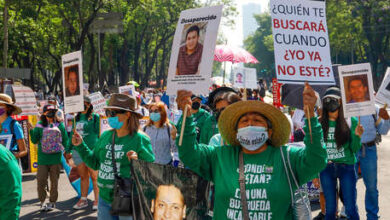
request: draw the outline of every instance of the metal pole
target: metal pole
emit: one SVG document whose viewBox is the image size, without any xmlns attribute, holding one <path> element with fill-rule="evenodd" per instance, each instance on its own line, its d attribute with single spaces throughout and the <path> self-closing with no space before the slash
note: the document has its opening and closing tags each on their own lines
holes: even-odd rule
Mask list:
<svg viewBox="0 0 390 220">
<path fill-rule="evenodd" d="M 101 85 L 100 82 L 101 64 L 100 51 L 100 30 L 98 33 L 98 79 L 99 85 Z"/>
<path fill-rule="evenodd" d="M 5 0 L 4 7 L 3 21 L 4 27 L 4 35 L 3 56 L 3 67 L 6 68 L 7 68 L 8 44 L 8 0 Z"/>
</svg>

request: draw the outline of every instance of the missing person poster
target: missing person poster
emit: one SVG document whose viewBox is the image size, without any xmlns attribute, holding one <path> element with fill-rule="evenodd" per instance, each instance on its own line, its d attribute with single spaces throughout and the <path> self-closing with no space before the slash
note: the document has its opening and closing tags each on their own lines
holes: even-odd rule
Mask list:
<svg viewBox="0 0 390 220">
<path fill-rule="evenodd" d="M 100 92 L 96 92 L 89 95 L 90 100 L 91 98 L 91 103 L 93 107 L 94 111 L 95 112 L 100 115 L 105 115 L 105 111 L 104 107 L 108 106 L 107 105 L 106 101 L 102 94 Z"/>
<path fill-rule="evenodd" d="M 372 78 L 371 67 L 369 63 L 362 64 L 351 65 L 341 66 L 338 67 L 343 107 L 345 117 L 361 116 L 375 114 L 375 109 L 373 93 L 373 85 Z"/>
<path fill-rule="evenodd" d="M 258 87 L 257 82 L 257 78 L 256 69 L 254 68 L 246 68 L 238 67 L 240 68 L 235 68 L 234 73 L 234 81 L 233 83 L 234 87 L 239 88 L 257 89 Z"/>
<path fill-rule="evenodd" d="M 136 160 L 132 161 L 135 174 L 135 187 L 133 187 L 133 204 L 136 211 L 136 219 L 151 219 L 158 220 L 163 219 L 192 220 L 211 219 L 208 215 L 209 182 L 203 179 L 188 169 L 176 168 L 170 165 L 162 165 Z"/>
<path fill-rule="evenodd" d="M 83 85 L 83 76 L 82 59 L 82 55 L 81 51 L 77 51 L 72 53 L 66 54 L 62 56 L 62 71 L 64 102 L 65 113 L 73 113 L 80 112 L 84 110 Z"/>
<path fill-rule="evenodd" d="M 168 72 L 167 95 L 175 95 L 178 90 L 184 89 L 189 90 L 196 94 L 208 94 L 208 89 L 211 83 L 210 79 L 212 70 L 213 60 L 215 47 L 220 21 L 222 14 L 222 6 L 193 9 L 182 11 L 178 22 L 172 46 L 172 50 Z"/>
<path fill-rule="evenodd" d="M 127 86 L 122 86 L 118 87 L 118 93 L 124 94 L 128 95 L 135 96 L 135 86 L 133 85 L 125 85 Z"/>
<path fill-rule="evenodd" d="M 21 85 L 12 85 L 12 88 L 14 93 L 15 101 L 15 105 L 21 108 L 23 112 L 19 115 L 39 115 L 37 103 L 33 90 L 29 87 Z"/>
<path fill-rule="evenodd" d="M 375 99 L 376 97 L 377 102 L 384 104 L 390 104 L 390 68 L 387 68 L 387 70 L 384 78 L 383 79 L 382 83 L 377 93 Z"/>
<path fill-rule="evenodd" d="M 329 41 L 326 17 L 326 7 L 325 2 L 318 1 L 300 0 L 289 1 L 283 0 L 270 0 L 270 11 L 272 19 L 272 27 L 274 43 L 275 69 L 278 81 L 284 84 L 303 84 L 307 81 L 312 85 L 320 84 L 327 85 L 331 85 L 335 84 L 332 68 L 329 45 Z"/>
</svg>

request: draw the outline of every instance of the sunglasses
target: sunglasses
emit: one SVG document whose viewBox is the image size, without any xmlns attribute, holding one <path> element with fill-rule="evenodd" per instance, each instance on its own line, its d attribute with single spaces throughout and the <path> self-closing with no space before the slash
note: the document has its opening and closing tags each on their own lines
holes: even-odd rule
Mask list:
<svg viewBox="0 0 390 220">
<path fill-rule="evenodd" d="M 128 111 L 122 110 L 106 110 L 106 116 L 110 117 L 114 117 L 118 114 L 123 114 L 127 112 Z"/>
<path fill-rule="evenodd" d="M 323 100 L 324 104 L 325 104 L 329 103 L 333 101 L 334 102 L 338 102 L 338 99 L 329 97 L 328 97 Z"/>
</svg>

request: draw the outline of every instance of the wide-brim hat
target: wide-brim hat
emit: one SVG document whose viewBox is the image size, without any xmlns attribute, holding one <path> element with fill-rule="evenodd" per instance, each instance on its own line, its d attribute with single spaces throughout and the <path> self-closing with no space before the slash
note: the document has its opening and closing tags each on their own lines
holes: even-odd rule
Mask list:
<svg viewBox="0 0 390 220">
<path fill-rule="evenodd" d="M 140 118 L 144 117 L 140 114 L 136 112 L 137 108 L 137 102 L 135 97 L 129 95 L 123 94 L 115 93 L 111 95 L 111 96 L 108 103 L 108 106 L 104 107 L 104 109 L 116 109 L 123 110 L 131 112 Z"/>
<path fill-rule="evenodd" d="M 288 142 L 290 136 L 291 128 L 290 124 L 286 116 L 280 110 L 276 108 L 272 105 L 264 103 L 259 101 L 252 100 L 250 101 L 240 101 L 232 104 L 226 107 L 222 112 L 219 118 L 218 123 L 218 127 L 222 137 L 231 145 L 236 146 L 240 145 L 236 138 L 237 134 L 237 125 L 239 120 L 244 114 L 253 112 L 260 114 L 270 121 L 272 125 L 272 134 L 270 138 L 272 146 L 277 147 L 282 146 Z"/>
<path fill-rule="evenodd" d="M 3 104 L 13 107 L 14 110 L 13 110 L 12 114 L 17 115 L 21 113 L 22 113 L 22 109 L 14 104 L 12 98 L 6 94 L 2 94 L 4 93 L 0 94 L 0 103 Z"/>
</svg>

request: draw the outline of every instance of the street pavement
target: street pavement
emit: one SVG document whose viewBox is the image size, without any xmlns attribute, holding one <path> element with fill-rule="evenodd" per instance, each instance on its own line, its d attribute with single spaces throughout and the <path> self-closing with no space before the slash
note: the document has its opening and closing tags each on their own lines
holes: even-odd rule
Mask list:
<svg viewBox="0 0 390 220">
<path fill-rule="evenodd" d="M 37 191 L 35 174 L 23 174 L 23 191 L 22 204 L 20 216 L 21 220 L 50 219 L 62 220 L 69 219 L 96 219 L 97 215 L 97 212 L 92 211 L 92 205 L 94 198 L 92 192 L 88 197 L 89 203 L 89 207 L 83 210 L 73 210 L 72 206 L 77 202 L 76 193 L 71 186 L 65 173 L 60 174 L 59 187 L 59 194 L 58 201 L 54 210 L 50 212 L 39 212 L 40 203 L 37 198 Z M 378 175 L 379 197 L 381 219 L 390 219 L 390 187 L 386 184 L 390 184 L 390 135 L 388 136 L 383 136 L 383 141 L 378 148 Z M 357 184 L 358 196 L 357 200 L 361 219 L 366 219 L 365 212 L 364 199 L 365 187 L 362 179 L 359 179 Z M 312 208 L 313 210 L 313 217 L 319 213 L 319 204 L 314 204 Z"/>
</svg>

